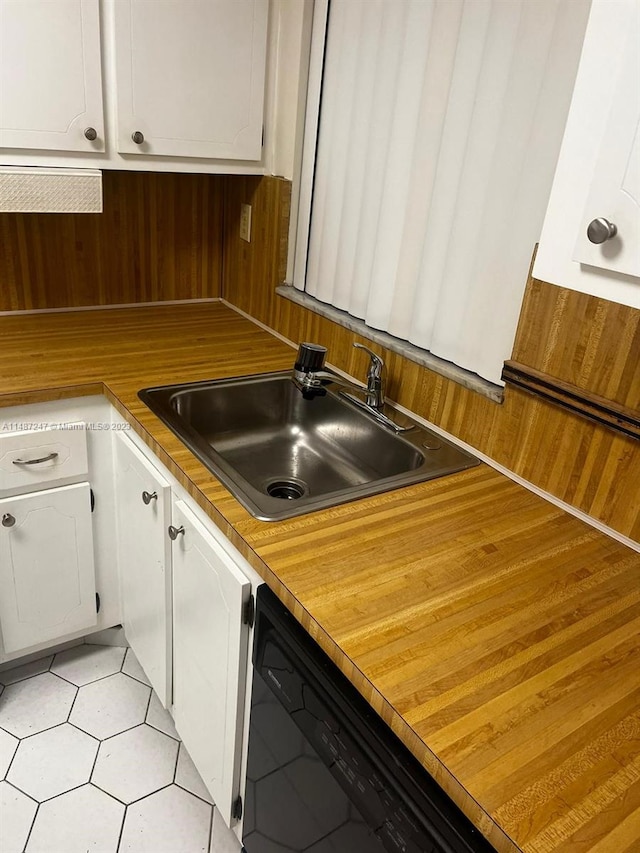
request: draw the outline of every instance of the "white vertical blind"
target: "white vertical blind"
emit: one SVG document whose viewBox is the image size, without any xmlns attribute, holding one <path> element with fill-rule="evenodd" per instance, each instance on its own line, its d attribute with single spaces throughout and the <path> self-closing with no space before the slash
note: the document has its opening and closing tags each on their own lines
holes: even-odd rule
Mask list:
<svg viewBox="0 0 640 853">
<path fill-rule="evenodd" d="M 353 315 L 373 327 L 410 342 L 497 383 L 503 362 L 510 354 L 530 258 L 540 232 L 564 128 L 589 9 L 589 0 L 330 0 L 305 289 L 311 295 Z"/>
</svg>

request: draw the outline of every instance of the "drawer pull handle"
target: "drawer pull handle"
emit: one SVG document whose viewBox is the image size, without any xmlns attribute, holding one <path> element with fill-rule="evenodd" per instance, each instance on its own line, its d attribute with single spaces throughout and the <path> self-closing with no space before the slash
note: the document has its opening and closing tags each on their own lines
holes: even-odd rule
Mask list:
<svg viewBox="0 0 640 853">
<path fill-rule="evenodd" d="M 171 524 L 168 528 L 168 533 L 171 540 L 175 541 L 179 535 L 184 535 L 185 531 L 184 526 L 177 528 Z"/>
<path fill-rule="evenodd" d="M 149 505 L 152 500 L 157 500 L 157 492 L 150 493 L 147 491 L 142 491 L 142 499 L 145 505 Z"/>
<path fill-rule="evenodd" d="M 9 528 L 14 526 L 16 522 L 15 517 L 8 513 L 4 513 L 2 519 L 2 527 Z"/>
<path fill-rule="evenodd" d="M 38 464 L 50 461 L 55 459 L 59 456 L 59 452 L 52 452 L 46 456 L 39 458 L 31 460 L 25 460 L 19 459 L 13 460 L 13 464 L 20 465 L 31 465 Z"/>
</svg>

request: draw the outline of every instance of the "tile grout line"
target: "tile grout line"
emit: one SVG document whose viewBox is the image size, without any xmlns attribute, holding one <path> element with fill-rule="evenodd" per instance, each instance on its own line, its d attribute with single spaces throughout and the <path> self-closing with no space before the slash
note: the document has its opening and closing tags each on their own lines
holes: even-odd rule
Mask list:
<svg viewBox="0 0 640 853">
<path fill-rule="evenodd" d="M 40 809 L 40 803 L 32 797 L 10 782 L 5 778 L 6 783 L 15 790 L 18 791 L 32 801 L 36 803 L 36 807 L 22 850 L 26 851 L 27 846 L 33 830 L 38 813 Z"/>
<path fill-rule="evenodd" d="M 211 801 L 206 800 L 199 795 L 177 782 L 174 781 L 172 784 L 179 788 L 190 795 L 195 797 L 199 800 L 207 805 L 212 808 L 215 806 L 215 803 L 209 802 Z"/>
<path fill-rule="evenodd" d="M 113 794 L 105 790 L 96 783 L 91 781 L 84 784 L 89 784 L 93 787 L 100 791 L 107 796 L 115 800 L 126 808 L 130 805 L 128 804 Z"/>
<path fill-rule="evenodd" d="M 172 780 L 172 784 L 176 784 L 177 769 L 179 760 L 180 752 L 182 748 L 182 742 L 179 742 L 178 749 L 177 749 Z"/>
<path fill-rule="evenodd" d="M 101 744 L 120 735 L 131 731 L 143 725 L 148 725 L 144 720 L 143 721 L 113 733 L 104 737 L 99 737 L 83 729 L 76 723 L 68 723 L 79 731 L 97 740 Z"/>
<path fill-rule="evenodd" d="M 4 682 L 1 680 L 3 672 L 10 672 L 13 670 L 9 669 L 0 672 L 0 684 L 3 688 L 3 692 L 9 687 L 19 684 L 43 674 L 50 672 L 50 668 L 53 662 L 53 658 L 48 668 L 23 677 L 9 683 Z"/>
<path fill-rule="evenodd" d="M 18 684 L 41 675 L 52 674 L 75 689 L 74 694 L 65 719 L 44 729 L 20 737 L 5 729 L 0 724 L 0 729 L 17 741 L 16 748 L 8 765 L 5 776 L 8 786 L 24 796 L 36 806 L 26 837 L 24 844 L 21 848 L 22 853 L 26 852 L 43 804 L 50 802 L 87 786 L 91 787 L 123 806 L 123 811 L 117 840 L 114 851 L 121 851 L 124 837 L 124 830 L 130 806 L 144 801 L 163 791 L 176 789 L 209 807 L 209 816 L 207 836 L 207 853 L 211 853 L 215 805 L 177 782 L 177 772 L 181 749 L 186 748 L 177 734 L 173 735 L 150 723 L 147 719 L 155 693 L 151 685 L 124 671 L 130 647 L 125 647 L 119 670 L 97 678 L 82 684 L 76 684 L 54 670 L 59 652 L 52 655 L 47 668 L 11 683 Z M 144 725 L 166 737 L 176 745 L 175 761 L 171 782 L 156 789 L 129 803 L 125 803 L 113 794 L 106 791 L 93 781 L 97 764 L 102 752 L 102 744 L 111 739 Z M 42 800 L 38 800 L 6 779 L 15 761 L 22 741 L 51 731 L 66 725 L 89 738 L 97 746 L 87 781 Z M 99 737 L 70 721 L 81 689 L 120 673 L 149 690 L 142 721 L 103 738 Z M 2 693 L 7 685 L 2 685 Z"/>
</svg>

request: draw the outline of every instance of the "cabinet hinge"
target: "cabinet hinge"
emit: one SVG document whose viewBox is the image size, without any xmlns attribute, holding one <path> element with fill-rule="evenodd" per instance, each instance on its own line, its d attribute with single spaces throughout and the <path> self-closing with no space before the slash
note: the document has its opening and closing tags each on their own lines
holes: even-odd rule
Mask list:
<svg viewBox="0 0 640 853">
<path fill-rule="evenodd" d="M 90 488 L 90 498 L 91 512 L 93 513 L 95 509 L 95 495 L 93 489 Z"/>
<path fill-rule="evenodd" d="M 237 820 L 241 819 L 243 811 L 243 806 L 242 797 L 239 795 L 235 800 L 232 807 L 232 817 Z"/>
<path fill-rule="evenodd" d="M 247 624 L 250 628 L 254 626 L 255 612 L 255 600 L 253 594 L 250 594 L 249 598 L 243 606 L 242 619 L 243 624 Z"/>
</svg>

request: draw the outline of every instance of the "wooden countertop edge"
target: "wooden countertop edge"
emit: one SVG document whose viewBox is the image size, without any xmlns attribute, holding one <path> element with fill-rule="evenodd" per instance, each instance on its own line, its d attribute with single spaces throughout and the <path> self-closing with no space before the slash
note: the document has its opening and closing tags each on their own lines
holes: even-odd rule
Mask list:
<svg viewBox="0 0 640 853">
<path fill-rule="evenodd" d="M 18 394 L 14 393 L 0 395 L 0 407 L 51 401 L 98 394 L 103 395 L 133 428 L 139 437 L 160 460 L 198 505 L 232 543 L 343 673 L 470 820 L 494 846 L 499 853 L 521 853 L 521 849 L 515 843 L 468 792 L 451 772 L 431 751 L 427 745 L 378 690 L 371 683 L 356 665 L 281 581 L 226 517 L 197 486 L 153 435 L 135 416 L 106 382 L 97 382 L 80 385 L 43 388 Z M 238 508 L 239 504 L 230 494 L 230 498 Z"/>
<path fill-rule="evenodd" d="M 0 395 L 0 407 L 46 402 L 98 394 L 104 396 L 133 428 L 141 439 L 168 469 L 180 484 L 257 572 L 344 674 L 467 816 L 501 853 L 520 853 L 520 848 L 513 842 L 429 749 L 425 743 L 402 718 L 331 637 L 300 603 L 264 561 L 251 547 L 220 510 L 208 499 L 151 433 L 143 426 L 112 389 L 104 381 L 80 385 L 44 388 L 25 392 Z"/>
</svg>

